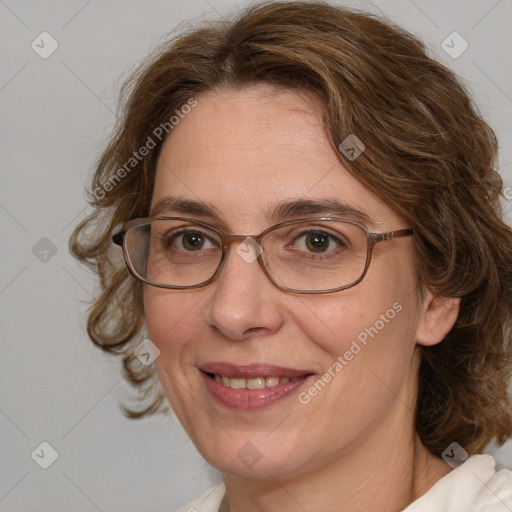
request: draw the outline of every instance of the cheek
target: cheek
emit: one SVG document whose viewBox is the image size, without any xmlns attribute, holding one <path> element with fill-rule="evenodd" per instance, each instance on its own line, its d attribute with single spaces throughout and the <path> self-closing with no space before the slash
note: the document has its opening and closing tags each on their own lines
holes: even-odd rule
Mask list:
<svg viewBox="0 0 512 512">
<path fill-rule="evenodd" d="M 297 301 L 296 307 L 300 314 L 296 314 L 294 318 L 302 332 L 328 356 L 323 361 L 336 360 L 340 355 L 352 365 L 357 366 L 350 361 L 358 360 L 362 366 L 373 361 L 382 367 L 388 360 L 391 366 L 396 366 L 408 359 L 415 346 L 415 334 L 418 316 L 418 303 L 414 277 L 414 270 L 409 261 L 386 260 L 383 257 L 381 261 L 374 261 L 363 281 L 354 287 L 331 295 L 305 296 Z"/>
<path fill-rule="evenodd" d="M 188 342 L 197 338 L 197 330 L 202 325 L 197 317 L 199 309 L 203 301 L 204 292 L 175 292 L 148 286 L 144 291 L 144 306 L 146 323 L 150 339 L 159 349 L 162 354 L 174 356 L 187 350 Z M 177 357 L 170 357 L 167 361 L 178 361 Z"/>
<path fill-rule="evenodd" d="M 409 403 L 412 399 L 409 390 L 414 389 L 415 361 L 413 355 L 415 348 L 416 302 L 409 283 L 382 279 L 382 288 L 374 288 L 375 281 L 367 280 L 370 286 L 346 290 L 335 297 L 310 297 L 306 305 L 295 318 L 314 351 L 308 351 L 321 361 L 323 373 L 314 385 L 304 391 L 299 398 L 300 403 L 310 406 L 317 417 L 329 416 L 329 425 L 336 425 L 335 432 L 344 431 L 349 436 L 358 436 L 377 426 L 390 408 Z"/>
</svg>

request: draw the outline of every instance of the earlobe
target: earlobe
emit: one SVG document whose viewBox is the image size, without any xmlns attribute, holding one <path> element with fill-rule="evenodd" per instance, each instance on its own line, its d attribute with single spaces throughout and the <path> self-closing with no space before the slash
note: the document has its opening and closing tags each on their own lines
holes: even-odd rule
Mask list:
<svg viewBox="0 0 512 512">
<path fill-rule="evenodd" d="M 420 317 L 416 334 L 416 339 L 418 344 L 426 346 L 431 346 L 440 343 L 452 328 L 456 321 L 459 313 L 460 305 L 460 298 L 455 298 L 437 297 L 427 290 L 423 302 L 423 309 Z"/>
</svg>

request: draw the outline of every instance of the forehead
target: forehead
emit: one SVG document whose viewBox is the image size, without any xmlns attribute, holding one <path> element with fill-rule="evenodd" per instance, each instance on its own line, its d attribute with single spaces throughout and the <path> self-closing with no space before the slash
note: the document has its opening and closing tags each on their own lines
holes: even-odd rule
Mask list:
<svg viewBox="0 0 512 512">
<path fill-rule="evenodd" d="M 177 124 L 164 142 L 159 158 L 152 206 L 168 196 L 209 203 L 214 206 L 222 218 L 232 220 L 234 216 L 251 224 L 261 226 L 261 218 L 278 203 L 293 200 L 337 200 L 363 211 L 371 217 L 376 225 L 390 223 L 393 212 L 349 173 L 330 144 L 322 124 L 320 103 L 314 96 L 290 91 L 275 90 L 266 84 L 239 90 L 211 91 L 197 96 L 197 106 Z"/>
</svg>

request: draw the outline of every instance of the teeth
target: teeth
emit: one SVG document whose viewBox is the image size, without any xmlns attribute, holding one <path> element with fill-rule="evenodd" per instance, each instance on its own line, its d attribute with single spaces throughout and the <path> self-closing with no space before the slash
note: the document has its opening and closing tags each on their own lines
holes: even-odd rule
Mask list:
<svg viewBox="0 0 512 512">
<path fill-rule="evenodd" d="M 228 380 L 230 380 L 230 387 L 233 389 L 242 389 L 248 387 L 246 386 L 247 382 L 246 379 L 242 379 L 232 378 Z"/>
<path fill-rule="evenodd" d="M 290 382 L 296 382 L 302 380 L 304 377 L 297 377 L 293 378 L 273 376 L 269 377 L 262 377 L 246 379 L 240 378 L 231 378 L 215 374 L 215 380 L 219 383 L 227 387 L 234 389 L 249 389 L 253 390 L 258 389 L 263 389 L 267 387 L 273 387 L 279 384 Z"/>
<path fill-rule="evenodd" d="M 280 379 L 277 377 L 268 377 L 265 379 L 265 383 L 266 387 L 272 387 L 277 385 L 280 383 Z"/>
<path fill-rule="evenodd" d="M 247 379 L 246 386 L 249 389 L 262 389 L 266 387 L 266 379 L 264 378 L 254 378 L 250 379 Z"/>
</svg>

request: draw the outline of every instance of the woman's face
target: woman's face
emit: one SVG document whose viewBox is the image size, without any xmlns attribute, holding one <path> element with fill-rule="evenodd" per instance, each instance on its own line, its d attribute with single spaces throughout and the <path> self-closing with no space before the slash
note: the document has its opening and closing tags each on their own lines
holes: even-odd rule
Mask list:
<svg viewBox="0 0 512 512">
<path fill-rule="evenodd" d="M 412 236 L 377 244 L 366 276 L 356 287 L 333 293 L 314 295 L 288 293 L 276 287 L 266 276 L 257 262 L 247 263 L 232 245 L 225 267 L 217 280 L 203 288 L 177 291 L 144 286 L 144 303 L 149 337 L 161 352 L 156 362 L 160 381 L 178 418 L 201 453 L 214 466 L 227 473 L 250 478 L 280 478 L 309 471 L 357 453 L 376 454 L 381 443 L 393 442 L 414 420 L 410 407 L 414 401 L 417 369 L 416 334 L 422 307 L 416 288 Z M 328 200 L 342 203 L 367 215 L 369 231 L 383 232 L 411 227 L 349 174 L 326 139 L 319 115 L 320 107 L 315 98 L 291 92 L 279 92 L 263 85 L 247 89 L 205 93 L 197 97 L 197 106 L 181 120 L 164 143 L 158 163 L 152 207 L 165 197 L 178 198 L 209 207 L 209 213 L 193 209 L 167 210 L 159 214 L 195 218 L 229 233 L 255 235 L 281 221 L 314 216 L 338 216 L 336 211 L 319 209 L 313 205 Z M 280 205 L 308 201 L 310 211 L 290 208 L 287 217 L 268 215 Z M 244 377 L 254 379 L 256 387 L 265 383 L 265 389 L 230 389 L 248 386 Z M 240 379 L 217 382 L 208 373 Z"/>
</svg>

